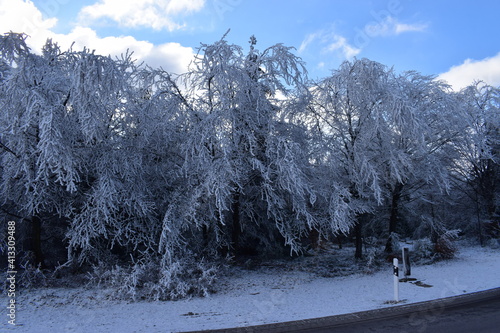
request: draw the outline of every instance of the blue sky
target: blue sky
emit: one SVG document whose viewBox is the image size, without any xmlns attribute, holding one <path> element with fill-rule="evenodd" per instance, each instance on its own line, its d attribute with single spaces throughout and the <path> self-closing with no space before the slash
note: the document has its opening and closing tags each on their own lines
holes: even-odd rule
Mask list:
<svg viewBox="0 0 500 333">
<path fill-rule="evenodd" d="M 296 53 L 306 62 L 310 77 L 314 79 L 327 76 L 345 60 L 365 57 L 393 67 L 398 71 L 413 70 L 445 79 L 457 89 L 479 78 L 494 86 L 500 86 L 500 2 L 495 0 L 460 1 L 442 0 L 218 0 L 87 0 L 80 1 L 62 0 L 0 0 L 0 32 L 25 32 L 31 36 L 29 43 L 36 52 L 49 37 L 56 41 L 65 49 L 74 41 L 76 50 L 85 46 L 105 55 L 117 55 L 131 48 L 138 59 L 176 73 L 184 72 L 201 43 L 211 43 L 219 39 L 231 28 L 226 40 L 247 48 L 249 36 L 256 35 L 258 48 L 263 49 L 277 43 L 295 47 Z"/>
</svg>

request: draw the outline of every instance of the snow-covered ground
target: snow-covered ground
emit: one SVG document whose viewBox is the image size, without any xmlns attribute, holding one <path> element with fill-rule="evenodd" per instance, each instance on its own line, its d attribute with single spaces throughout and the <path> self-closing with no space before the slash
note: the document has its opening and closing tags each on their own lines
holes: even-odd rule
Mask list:
<svg viewBox="0 0 500 333">
<path fill-rule="evenodd" d="M 244 326 L 327 316 L 392 306 L 387 302 L 393 299 L 393 277 L 389 264 L 386 270 L 371 274 L 357 274 L 343 277 L 323 278 L 307 272 L 272 269 L 243 270 L 226 282 L 223 290 L 208 297 L 169 302 L 128 302 L 108 300 L 105 291 L 50 289 L 22 293 L 18 298 L 17 323 L 22 326 L 12 327 L 8 323 L 4 305 L 2 309 L 0 331 L 31 332 L 171 332 Z M 440 262 L 430 265 L 412 267 L 412 276 L 432 287 L 423 287 L 408 283 L 400 283 L 400 297 L 406 304 L 500 287 L 500 250 L 476 247 L 461 248 L 455 259 Z M 6 305 L 7 299 L 3 294 L 1 303 Z"/>
</svg>

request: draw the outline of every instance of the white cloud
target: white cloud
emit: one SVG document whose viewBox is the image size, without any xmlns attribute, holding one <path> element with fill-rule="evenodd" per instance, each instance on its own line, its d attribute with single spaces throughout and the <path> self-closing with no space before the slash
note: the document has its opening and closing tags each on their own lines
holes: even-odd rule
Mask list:
<svg viewBox="0 0 500 333">
<path fill-rule="evenodd" d="M 475 81 L 483 81 L 487 84 L 494 86 L 500 86 L 500 51 L 497 55 L 480 60 L 467 59 L 460 65 L 451 67 L 450 70 L 439 75 L 436 79 L 447 81 L 455 90 L 459 90 L 471 84 Z"/>
<path fill-rule="evenodd" d="M 141 58 L 148 64 L 154 67 L 158 67 L 163 66 L 167 71 L 178 74 L 186 72 L 189 64 L 193 60 L 194 56 L 192 48 L 183 46 L 178 43 L 166 43 L 153 48 L 149 53 Z M 164 67 L 168 64 L 168 68 Z"/>
<path fill-rule="evenodd" d="M 400 35 L 407 32 L 421 32 L 427 29 L 429 25 L 420 23 L 414 24 L 409 24 L 400 22 L 395 18 L 391 16 L 386 16 L 385 18 L 381 18 L 377 21 L 373 21 L 365 25 L 363 30 L 357 29 L 358 33 L 354 38 L 354 43 L 349 42 L 347 38 L 335 32 L 333 28 L 327 29 L 323 29 L 307 35 L 299 47 L 298 52 L 302 53 L 315 42 L 326 45 L 321 51 L 328 52 L 338 51 L 342 54 L 344 58 L 349 59 L 354 57 L 360 53 L 363 47 L 370 38 Z"/>
<path fill-rule="evenodd" d="M 153 67 L 163 67 L 166 71 L 176 73 L 183 73 L 187 71 L 187 67 L 193 58 L 194 52 L 192 48 L 183 46 L 177 43 L 168 43 L 155 45 L 147 41 L 138 40 L 131 36 L 109 37 L 100 37 L 93 29 L 86 27 L 76 27 L 68 34 L 56 34 L 51 30 L 57 22 L 56 18 L 43 19 L 41 13 L 31 1 L 15 0 L 0 0 L 0 34 L 10 31 L 23 32 L 31 36 L 26 41 L 35 53 L 39 53 L 48 38 L 58 43 L 63 50 L 68 49 L 74 41 L 74 50 L 80 50 L 84 47 L 95 50 L 97 54 L 119 56 L 129 50 L 134 52 L 133 58 L 146 63 Z M 171 1 L 172 10 L 179 10 L 179 1 Z"/>
<path fill-rule="evenodd" d="M 316 33 L 308 34 L 304 40 L 302 42 L 298 50 L 299 53 L 301 53 L 318 37 L 320 33 L 318 32 Z"/>
<path fill-rule="evenodd" d="M 44 19 L 41 13 L 31 1 L 13 0 L 0 0 L 0 33 L 5 33 L 11 31 L 20 33 L 23 32 L 30 36 L 30 41 L 40 47 L 44 44 L 47 37 L 47 32 L 57 24 L 57 18 Z"/>
<path fill-rule="evenodd" d="M 426 30 L 428 26 L 427 24 L 411 24 L 397 23 L 395 27 L 395 31 L 396 35 L 398 35 L 405 32 L 422 32 Z"/>
<path fill-rule="evenodd" d="M 398 35 L 407 32 L 421 32 L 426 30 L 428 26 L 427 24 L 417 23 L 419 24 L 408 24 L 399 22 L 395 17 L 388 16 L 383 20 L 378 22 L 374 22 L 367 24 L 364 28 L 365 33 L 370 37 L 385 36 Z"/>
<path fill-rule="evenodd" d="M 185 72 L 194 55 L 192 48 L 183 46 L 178 43 L 168 43 L 156 45 L 146 41 L 138 40 L 131 36 L 111 37 L 100 38 L 95 31 L 89 28 L 81 27 L 76 27 L 69 35 L 57 35 L 54 39 L 67 48 L 75 41 L 74 49 L 78 50 L 84 47 L 91 49 L 95 49 L 98 54 L 118 56 L 129 50 L 133 52 L 133 58 L 144 62 L 153 67 L 162 67 L 167 71 L 180 74 Z"/>
<path fill-rule="evenodd" d="M 346 38 L 342 36 L 338 35 L 334 35 L 336 36 L 333 36 L 333 41 L 326 48 L 327 51 L 335 51 L 339 50 L 343 55 L 346 59 L 350 59 L 359 54 L 361 50 L 349 44 Z"/>
<path fill-rule="evenodd" d="M 170 31 L 181 29 L 184 25 L 175 21 L 177 16 L 184 15 L 201 10 L 204 6 L 206 0 L 144 0 L 140 1 L 134 0 L 102 0 L 92 5 L 84 7 L 80 12 L 80 22 L 86 24 L 102 19 L 109 19 L 123 26 L 135 28 L 140 27 L 151 28 L 157 30 L 161 30 L 166 29 Z"/>
<path fill-rule="evenodd" d="M 321 51 L 326 53 L 333 52 L 340 52 L 344 58 L 349 59 L 355 56 L 360 53 L 361 49 L 355 47 L 350 44 L 346 38 L 338 34 L 331 30 L 320 30 L 316 32 L 308 35 L 307 35 L 299 47 L 298 52 L 301 53 L 312 44 L 316 42 L 322 46 Z"/>
</svg>

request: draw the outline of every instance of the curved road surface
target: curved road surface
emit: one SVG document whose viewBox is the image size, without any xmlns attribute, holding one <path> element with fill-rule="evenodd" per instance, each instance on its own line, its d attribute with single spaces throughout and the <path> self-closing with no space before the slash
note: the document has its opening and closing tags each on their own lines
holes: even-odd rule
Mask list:
<svg viewBox="0 0 500 333">
<path fill-rule="evenodd" d="M 255 333 L 266 332 L 270 333 L 283 332 L 337 333 L 391 332 L 398 333 L 500 333 L 500 288 L 490 290 L 436 300 L 381 309 L 344 315 L 257 326 L 228 329 L 204 331 L 205 332 L 223 332 L 227 333 L 240 332 Z"/>
<path fill-rule="evenodd" d="M 411 333 L 416 332 L 461 333 L 500 333 L 500 298 L 485 301 L 457 306 L 440 308 L 442 307 L 437 307 L 419 311 L 410 314 L 406 314 L 391 318 L 386 318 L 363 321 L 354 323 L 307 330 L 303 332 L 311 332 L 320 333 L 327 332 L 335 333 L 386 332 Z"/>
</svg>

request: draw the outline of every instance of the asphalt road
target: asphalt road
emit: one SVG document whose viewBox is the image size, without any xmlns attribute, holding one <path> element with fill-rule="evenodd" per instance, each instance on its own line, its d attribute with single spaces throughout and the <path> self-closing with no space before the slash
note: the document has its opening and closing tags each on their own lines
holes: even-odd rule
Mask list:
<svg viewBox="0 0 500 333">
<path fill-rule="evenodd" d="M 496 333 L 500 333 L 500 298 L 488 300 L 476 303 L 466 304 L 451 307 L 443 306 L 431 306 L 427 309 L 423 309 L 414 313 L 401 315 L 397 317 L 371 320 L 330 327 L 318 328 L 304 331 L 304 332 L 327 333 L 335 333 L 339 332 L 346 333 L 378 332 L 411 333 Z"/>
</svg>

